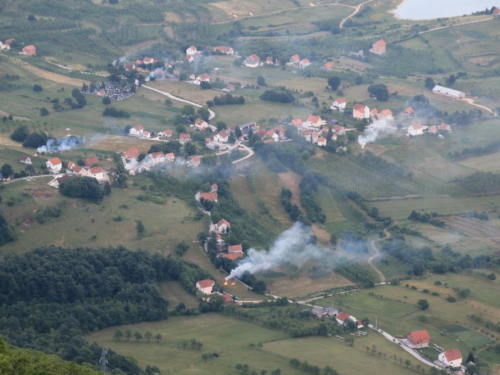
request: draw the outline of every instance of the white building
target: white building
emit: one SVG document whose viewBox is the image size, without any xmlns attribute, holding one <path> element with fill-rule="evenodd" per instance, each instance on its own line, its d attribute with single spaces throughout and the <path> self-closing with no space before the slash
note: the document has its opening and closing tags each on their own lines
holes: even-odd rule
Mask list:
<svg viewBox="0 0 500 375">
<path fill-rule="evenodd" d="M 334 110 L 344 110 L 346 106 L 346 101 L 344 98 L 341 98 L 337 99 L 333 102 L 331 107 L 330 108 Z"/>
<path fill-rule="evenodd" d="M 51 159 L 46 162 L 46 166 L 49 172 L 52 173 L 58 173 L 62 168 L 62 164 L 61 160 L 57 157 Z"/>
<path fill-rule="evenodd" d="M 408 128 L 408 134 L 411 136 L 418 136 L 423 134 L 424 128 L 421 124 L 417 123 L 412 125 Z"/>
<path fill-rule="evenodd" d="M 90 168 L 89 173 L 89 177 L 93 177 L 94 178 L 100 182 L 104 181 L 104 171 L 102 167 L 93 167 L 95 168 Z"/>
<path fill-rule="evenodd" d="M 139 125 L 136 125 L 129 130 L 129 134 L 135 136 L 140 136 L 142 135 L 144 130 L 143 126 Z"/>
<path fill-rule="evenodd" d="M 197 54 L 197 48 L 195 46 L 191 45 L 190 47 L 186 49 L 186 55 L 192 56 Z"/>
<path fill-rule="evenodd" d="M 214 136 L 214 141 L 219 142 L 228 142 L 228 138 L 229 136 L 225 131 L 221 131 L 221 132 Z"/>
<path fill-rule="evenodd" d="M 433 93 L 436 94 L 448 97 L 455 99 L 461 99 L 465 98 L 466 94 L 460 91 L 448 88 L 442 86 L 436 85 L 432 90 Z"/>
<path fill-rule="evenodd" d="M 215 283 L 214 281 L 209 279 L 204 279 L 206 280 L 201 280 L 196 283 L 196 288 L 205 294 L 211 294 Z"/>
<path fill-rule="evenodd" d="M 454 349 L 447 350 L 439 354 L 438 358 L 440 362 L 442 362 L 448 367 L 456 368 L 461 366 L 462 362 L 462 356 L 458 348 L 454 348 Z"/>
<path fill-rule="evenodd" d="M 358 119 L 356 120 L 369 119 L 370 117 L 370 111 L 369 107 L 363 104 L 355 104 L 353 108 L 353 118 Z"/>
</svg>

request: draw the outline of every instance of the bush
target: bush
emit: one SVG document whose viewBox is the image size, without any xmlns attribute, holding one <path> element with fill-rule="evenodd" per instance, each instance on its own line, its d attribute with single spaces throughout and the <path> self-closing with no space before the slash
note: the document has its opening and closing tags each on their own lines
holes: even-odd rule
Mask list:
<svg viewBox="0 0 500 375">
<path fill-rule="evenodd" d="M 122 110 L 119 110 L 114 107 L 107 107 L 103 112 L 103 116 L 107 116 L 119 118 L 130 118 L 130 114 L 126 111 Z"/>
<path fill-rule="evenodd" d="M 104 98 L 103 96 L 102 103 L 102 104 L 107 105 L 111 104 L 111 99 L 109 97 L 105 96 Z"/>
<path fill-rule="evenodd" d="M 259 98 L 262 100 L 277 102 L 284 103 L 291 103 L 295 101 L 293 94 L 290 90 L 282 90 L 284 91 L 269 90 L 265 91 Z"/>
<path fill-rule="evenodd" d="M 87 177 L 71 177 L 61 182 L 59 189 L 61 194 L 73 198 L 80 198 L 98 202 L 102 200 L 103 194 L 98 182 L 95 178 Z"/>
<path fill-rule="evenodd" d="M 25 125 L 20 125 L 22 126 L 17 127 L 14 131 L 10 136 L 11 139 L 17 142 L 24 142 L 24 141 L 29 135 L 29 130 L 27 126 Z"/>
</svg>

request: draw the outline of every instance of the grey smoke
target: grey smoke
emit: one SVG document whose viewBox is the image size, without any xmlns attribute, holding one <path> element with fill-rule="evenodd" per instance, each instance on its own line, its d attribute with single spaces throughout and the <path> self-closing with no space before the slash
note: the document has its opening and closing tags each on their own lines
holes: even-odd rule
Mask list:
<svg viewBox="0 0 500 375">
<path fill-rule="evenodd" d="M 383 120 L 376 121 L 371 125 L 366 127 L 363 135 L 358 135 L 358 142 L 363 149 L 367 143 L 373 143 L 377 139 L 382 136 L 388 135 L 393 133 L 398 129 L 390 126 L 389 127 L 387 121 Z"/>
<path fill-rule="evenodd" d="M 68 137 L 63 137 L 56 140 L 52 138 L 47 141 L 46 145 L 37 148 L 37 153 L 47 152 L 45 153 L 60 152 L 67 151 L 72 149 L 78 145 L 83 144 L 85 140 L 84 138 L 75 136 L 66 136 Z"/>
<path fill-rule="evenodd" d="M 227 278 L 241 277 L 247 271 L 253 274 L 259 272 L 270 270 L 285 265 L 293 265 L 299 268 L 310 260 L 323 260 L 334 256 L 332 251 L 310 243 L 311 232 L 310 228 L 298 222 L 288 229 L 283 232 L 275 241 L 269 250 L 259 250 L 252 248 L 247 251 L 247 257 L 240 261 L 238 265 Z"/>
</svg>

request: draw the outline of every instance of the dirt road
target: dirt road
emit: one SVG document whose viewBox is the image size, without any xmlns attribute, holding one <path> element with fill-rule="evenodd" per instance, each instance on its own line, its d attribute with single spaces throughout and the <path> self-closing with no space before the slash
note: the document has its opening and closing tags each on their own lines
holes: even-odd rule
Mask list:
<svg viewBox="0 0 500 375">
<path fill-rule="evenodd" d="M 355 9 L 353 13 L 342 20 L 340 24 L 339 23 L 339 28 L 342 29 L 344 24 L 346 21 L 354 16 L 361 10 L 362 6 L 374 0 L 369 0 L 367 1 L 362 3 L 355 7 L 351 6 L 352 7 Z"/>
</svg>

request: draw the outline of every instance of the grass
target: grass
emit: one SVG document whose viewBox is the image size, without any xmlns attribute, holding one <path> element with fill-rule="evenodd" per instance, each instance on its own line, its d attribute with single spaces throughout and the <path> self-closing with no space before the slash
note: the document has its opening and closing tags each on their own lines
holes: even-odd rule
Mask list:
<svg viewBox="0 0 500 375">
<path fill-rule="evenodd" d="M 169 309 L 175 308 L 178 304 L 183 303 L 185 304 L 187 308 L 196 308 L 199 306 L 199 302 L 196 297 L 189 293 L 183 288 L 179 282 L 173 281 L 165 281 L 158 284 L 163 297 L 169 301 Z"/>
</svg>

